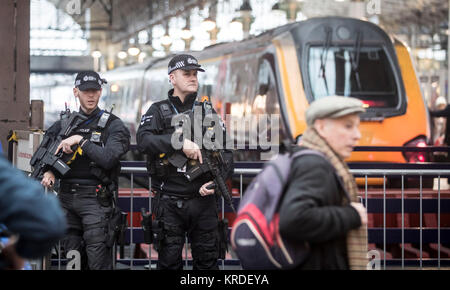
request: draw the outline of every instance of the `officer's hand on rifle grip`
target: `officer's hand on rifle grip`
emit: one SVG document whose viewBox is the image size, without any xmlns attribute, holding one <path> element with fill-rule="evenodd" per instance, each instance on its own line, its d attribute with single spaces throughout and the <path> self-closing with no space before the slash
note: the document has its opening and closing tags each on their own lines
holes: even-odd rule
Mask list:
<svg viewBox="0 0 450 290">
<path fill-rule="evenodd" d="M 187 157 L 190 159 L 194 159 L 194 160 L 198 159 L 200 163 L 204 163 L 202 161 L 202 156 L 201 151 L 198 145 L 195 143 L 187 139 L 184 139 L 183 147 L 182 150 L 186 156 Z"/>
<path fill-rule="evenodd" d="M 215 190 L 214 191 L 215 184 L 211 181 L 205 184 L 200 188 L 199 192 L 201 196 L 205 196 L 207 195 L 214 194 Z"/>
</svg>

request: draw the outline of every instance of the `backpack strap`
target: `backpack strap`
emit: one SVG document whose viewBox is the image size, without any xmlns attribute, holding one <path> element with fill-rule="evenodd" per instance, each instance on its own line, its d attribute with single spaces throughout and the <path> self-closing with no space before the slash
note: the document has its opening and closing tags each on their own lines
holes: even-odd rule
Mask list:
<svg viewBox="0 0 450 290">
<path fill-rule="evenodd" d="M 298 151 L 292 154 L 291 157 L 292 159 L 296 159 L 298 157 L 305 155 L 314 155 L 324 157 L 322 158 L 326 159 L 325 155 L 319 151 L 311 149 L 304 149 L 299 151 Z"/>
</svg>

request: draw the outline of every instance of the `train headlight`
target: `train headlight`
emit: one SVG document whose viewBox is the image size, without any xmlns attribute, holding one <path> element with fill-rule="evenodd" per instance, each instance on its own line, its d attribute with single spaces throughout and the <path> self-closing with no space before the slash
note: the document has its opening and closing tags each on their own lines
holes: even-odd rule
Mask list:
<svg viewBox="0 0 450 290">
<path fill-rule="evenodd" d="M 413 151 L 404 151 L 403 155 L 408 163 L 414 163 L 425 162 L 429 160 L 429 156 L 428 156 L 427 152 Z M 405 147 L 411 147 L 422 148 L 427 147 L 427 145 L 425 137 L 421 136 L 420 136 L 404 144 Z"/>
</svg>

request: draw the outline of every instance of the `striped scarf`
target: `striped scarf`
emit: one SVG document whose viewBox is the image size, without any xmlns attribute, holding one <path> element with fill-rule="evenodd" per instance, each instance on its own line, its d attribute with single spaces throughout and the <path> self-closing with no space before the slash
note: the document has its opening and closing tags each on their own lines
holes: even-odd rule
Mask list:
<svg viewBox="0 0 450 290">
<path fill-rule="evenodd" d="M 308 128 L 303 135 L 301 141 L 301 145 L 311 149 L 316 150 L 324 154 L 328 160 L 336 170 L 337 174 L 342 180 L 345 188 L 351 200 L 349 202 L 348 198 L 344 198 L 343 203 L 345 206 L 350 202 L 357 202 L 357 195 L 358 191 L 356 183 L 352 174 L 351 174 L 347 165 L 335 152 L 322 137 L 318 134 L 316 130 L 312 128 Z M 365 270 L 369 261 L 367 257 L 368 246 L 367 233 L 367 226 L 362 226 L 359 228 L 348 232 L 347 237 L 347 251 L 350 270 Z"/>
</svg>

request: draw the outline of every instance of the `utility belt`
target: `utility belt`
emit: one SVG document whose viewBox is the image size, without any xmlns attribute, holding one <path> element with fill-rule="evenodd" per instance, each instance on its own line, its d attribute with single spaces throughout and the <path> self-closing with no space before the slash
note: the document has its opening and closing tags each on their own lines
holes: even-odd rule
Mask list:
<svg viewBox="0 0 450 290">
<path fill-rule="evenodd" d="M 74 183 L 65 183 L 61 182 L 60 188 L 62 193 L 70 193 L 85 194 L 89 194 L 96 195 L 97 193 L 98 187 L 102 187 L 101 186 L 100 184 L 96 185 L 86 185 Z"/>
<path fill-rule="evenodd" d="M 180 194 L 172 193 L 166 191 L 162 191 L 157 189 L 152 189 L 152 191 L 157 199 L 170 200 L 190 200 L 196 198 L 201 198 L 202 196 L 197 192 L 192 193 L 188 195 L 184 194 Z"/>
<path fill-rule="evenodd" d="M 171 195 L 165 194 L 160 197 L 163 200 L 190 200 L 195 197 L 189 196 L 183 196 Z"/>
<path fill-rule="evenodd" d="M 61 193 L 65 193 L 81 195 L 89 195 L 96 196 L 98 201 L 103 207 L 107 207 L 112 206 L 113 198 L 113 194 L 106 186 L 99 184 L 94 186 L 92 185 L 86 185 L 67 183 L 61 183 L 60 187 Z"/>
</svg>

